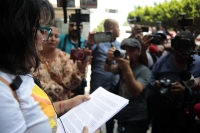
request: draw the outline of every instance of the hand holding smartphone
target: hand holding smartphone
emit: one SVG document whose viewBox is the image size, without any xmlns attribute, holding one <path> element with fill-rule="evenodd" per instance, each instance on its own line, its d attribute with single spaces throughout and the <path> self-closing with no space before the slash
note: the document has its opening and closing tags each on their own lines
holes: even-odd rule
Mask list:
<svg viewBox="0 0 200 133">
<path fill-rule="evenodd" d="M 112 33 L 109 31 L 105 31 L 107 32 L 99 32 L 95 34 L 94 35 L 94 42 L 98 43 L 99 42 L 112 42 Z"/>
</svg>

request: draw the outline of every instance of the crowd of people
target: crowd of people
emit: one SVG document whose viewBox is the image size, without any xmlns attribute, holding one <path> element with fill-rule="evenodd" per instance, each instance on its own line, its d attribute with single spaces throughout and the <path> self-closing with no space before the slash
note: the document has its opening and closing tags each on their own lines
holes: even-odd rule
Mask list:
<svg viewBox="0 0 200 133">
<path fill-rule="evenodd" d="M 109 18 L 104 21 L 104 30 L 112 32 L 112 40 L 109 42 L 95 42 L 94 39 L 95 32 L 89 33 L 86 41 L 81 37 L 79 32 L 84 28 L 81 22 L 78 28 L 76 24 L 72 19 L 69 23 L 69 34 L 60 34 L 58 28 L 54 23 L 55 15 L 53 7 L 48 0 L 18 0 L 14 1 L 8 0 L 0 2 L 1 21 L 0 22 L 0 39 L 5 41 L 0 50 L 0 87 L 3 93 L 0 93 L 1 101 L 0 108 L 1 112 L 0 117 L 1 119 L 0 132 L 9 133 L 35 133 L 39 132 L 48 133 L 52 132 L 56 133 L 58 125 L 57 118 L 61 116 L 74 107 L 91 98 L 83 93 L 88 81 L 90 84 L 90 94 L 100 86 L 113 93 L 129 100 L 129 104 L 112 118 L 106 122 L 106 129 L 107 133 L 113 133 L 115 120 L 117 120 L 118 130 L 119 133 L 146 133 L 149 127 L 152 126 L 152 133 L 200 133 L 200 126 L 196 120 L 193 108 L 196 104 L 200 102 L 200 84 L 198 80 L 195 86 L 187 87 L 180 77 L 180 73 L 183 69 L 189 71 L 194 78 L 200 77 L 200 71 L 198 67 L 200 64 L 200 58 L 195 51 L 195 37 L 188 31 L 180 31 L 172 41 L 168 42 L 166 32 L 162 29 L 157 30 L 154 34 L 144 35 L 140 25 L 135 25 L 132 29 L 132 34 L 121 42 L 116 41 L 119 34 L 120 28 L 117 20 Z M 75 60 L 70 55 L 73 49 L 90 53 L 88 58 Z M 88 65 L 91 65 L 91 81 L 86 80 Z M 115 57 L 116 50 L 120 51 L 123 56 Z M 87 126 L 83 127 L 83 133 L 89 133 Z M 155 38 L 159 36 L 159 41 Z M 100 129 L 95 132 L 101 132 Z"/>
</svg>

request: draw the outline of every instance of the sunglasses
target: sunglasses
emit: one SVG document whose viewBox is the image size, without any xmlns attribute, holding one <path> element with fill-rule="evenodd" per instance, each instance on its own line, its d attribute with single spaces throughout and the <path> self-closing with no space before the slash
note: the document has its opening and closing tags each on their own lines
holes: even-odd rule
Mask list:
<svg viewBox="0 0 200 133">
<path fill-rule="evenodd" d="M 52 29 L 48 27 L 44 27 L 40 26 L 38 29 L 41 33 L 43 35 L 44 41 L 46 41 L 47 42 L 51 34 L 52 30 Z"/>
</svg>

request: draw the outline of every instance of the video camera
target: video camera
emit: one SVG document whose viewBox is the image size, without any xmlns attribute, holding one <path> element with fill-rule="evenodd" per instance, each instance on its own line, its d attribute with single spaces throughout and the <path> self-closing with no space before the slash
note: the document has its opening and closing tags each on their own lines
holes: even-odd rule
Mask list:
<svg viewBox="0 0 200 133">
<path fill-rule="evenodd" d="M 185 51 L 189 49 L 192 45 L 191 43 L 193 43 L 189 40 L 191 39 L 185 38 L 181 38 L 180 36 L 176 36 L 176 37 L 171 39 L 171 47 L 176 51 L 182 51 L 180 50 L 184 51 L 185 49 Z"/>
<path fill-rule="evenodd" d="M 127 20 L 129 24 L 130 25 L 138 22 L 142 22 L 141 21 L 139 16 L 135 17 L 131 17 L 127 19 Z M 148 32 L 149 31 L 149 27 L 147 26 L 145 26 L 141 25 L 141 28 L 143 32 Z M 132 27 L 132 26 L 131 25 L 131 27 Z"/>
<path fill-rule="evenodd" d="M 183 18 L 179 19 L 178 18 L 177 25 L 182 27 L 181 28 L 184 32 L 186 30 L 186 26 L 194 26 L 194 20 L 192 19 L 186 19 L 185 16 L 186 18 L 186 13 L 183 13 L 179 15 Z"/>
<path fill-rule="evenodd" d="M 70 8 L 75 10 L 75 14 L 73 14 L 69 15 L 69 17 L 70 21 L 75 22 L 76 22 L 76 25 L 77 29 L 76 30 L 79 37 L 79 46 L 81 42 L 80 41 L 80 36 L 81 32 L 80 34 L 81 29 L 80 26 L 82 22 L 90 22 L 90 19 L 89 10 L 86 10 L 86 8 L 97 8 L 97 0 L 96 1 L 92 1 L 78 0 L 80 1 L 76 0 L 57 0 L 57 7 L 61 7 L 63 8 L 64 22 L 65 23 L 67 23 L 67 16 L 68 18 L 67 11 L 67 10 L 70 6 Z"/>
<path fill-rule="evenodd" d="M 80 9 L 95 8 L 97 8 L 97 0 L 89 0 L 91 1 L 85 0 L 78 0 L 80 1 L 76 0 L 57 0 L 57 7 L 62 7 L 63 9 L 64 19 L 64 23 L 67 23 L 67 9 L 68 7 L 73 8 L 76 10 L 79 10 L 78 11 L 78 12 L 76 11 L 76 14 L 71 14 L 71 19 L 76 21 L 73 22 L 81 21 L 79 22 L 88 22 L 90 21 L 89 14 L 83 14 L 79 12 L 81 12 Z"/>
<path fill-rule="evenodd" d="M 70 19 L 72 22 L 77 22 L 79 18 L 80 23 L 81 22 L 90 22 L 90 19 L 89 14 L 81 14 L 79 15 L 75 14 L 71 14 Z"/>
<path fill-rule="evenodd" d="M 160 44 L 161 40 L 161 36 L 159 35 L 151 35 L 150 38 L 153 37 L 153 39 L 149 42 L 152 44 L 158 44 L 156 45 Z"/>
</svg>

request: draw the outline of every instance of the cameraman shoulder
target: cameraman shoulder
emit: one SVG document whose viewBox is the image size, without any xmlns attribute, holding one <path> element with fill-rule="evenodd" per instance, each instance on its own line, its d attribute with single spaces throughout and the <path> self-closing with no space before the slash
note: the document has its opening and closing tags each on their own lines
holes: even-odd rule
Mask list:
<svg viewBox="0 0 200 133">
<path fill-rule="evenodd" d="M 141 73 L 143 75 L 145 75 L 150 78 L 151 77 L 151 73 L 150 69 L 146 66 L 142 64 L 138 67 L 140 67 Z"/>
</svg>

